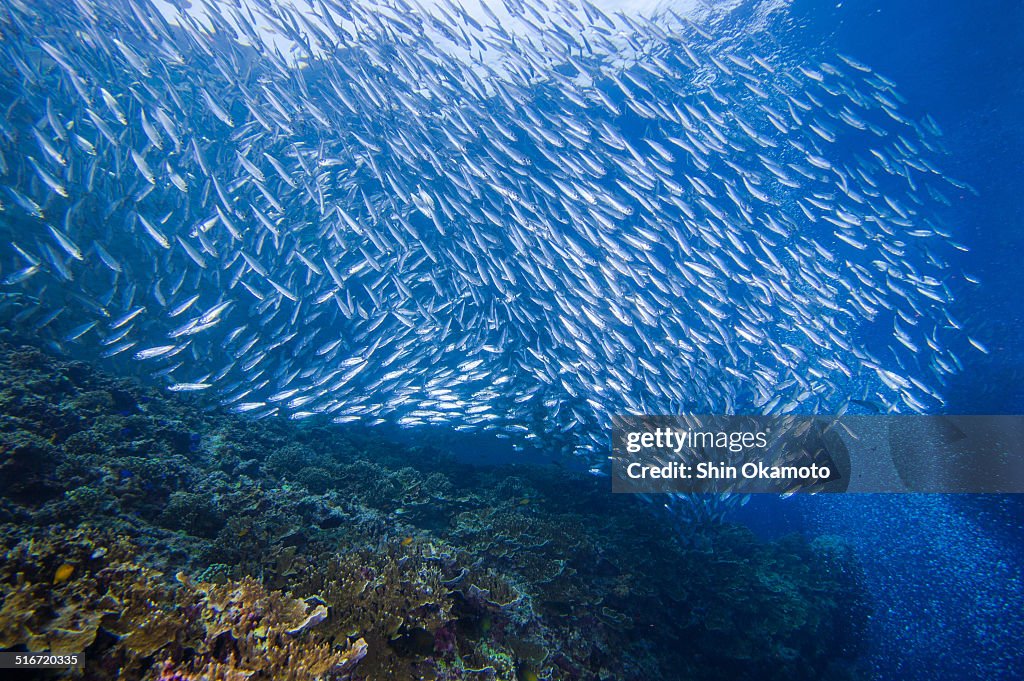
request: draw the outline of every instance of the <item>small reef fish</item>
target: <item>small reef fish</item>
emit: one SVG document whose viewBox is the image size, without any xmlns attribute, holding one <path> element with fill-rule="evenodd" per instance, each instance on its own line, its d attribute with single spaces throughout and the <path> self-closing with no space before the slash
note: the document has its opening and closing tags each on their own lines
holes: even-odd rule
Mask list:
<svg viewBox="0 0 1024 681">
<path fill-rule="evenodd" d="M 229 410 L 260 418 L 276 416 L 491 431 L 591 458 L 592 473 L 601 476 L 607 426 L 615 413 L 836 413 L 858 395 L 884 413 L 936 408 L 945 380 L 963 367 L 958 353 L 990 350 L 951 318 L 960 250 L 943 219 L 948 197 L 971 189 L 942 173 L 944 146 L 938 123 L 908 114 L 896 85 L 856 58 L 734 30 L 720 30 L 728 9 L 608 15 L 590 3 L 518 2 L 508 18 L 426 10 L 405 0 L 300 2 L 202 3 L 203 19 L 151 0 L 5 2 L 0 18 L 5 59 L 31 68 L 0 70 L 3 209 L 0 267 L 3 290 L 62 313 L 39 330 L 156 377 L 171 392 L 205 391 Z"/>
</svg>

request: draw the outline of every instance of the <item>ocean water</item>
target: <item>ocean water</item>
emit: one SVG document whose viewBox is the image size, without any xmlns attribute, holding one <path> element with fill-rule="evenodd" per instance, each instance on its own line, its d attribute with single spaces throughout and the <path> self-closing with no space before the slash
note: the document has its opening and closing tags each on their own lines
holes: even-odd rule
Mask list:
<svg viewBox="0 0 1024 681">
<path fill-rule="evenodd" d="M 963 373 L 954 378 L 947 390 L 947 414 L 1015 414 L 1021 411 L 1021 306 L 1013 292 L 1020 290 L 1022 271 L 1012 263 L 1021 247 L 1021 205 L 1013 199 L 1021 189 L 1021 114 L 1024 107 L 1024 56 L 1012 37 L 1024 23 L 1020 4 L 996 2 L 960 6 L 954 3 L 898 3 L 846 2 L 829 5 L 807 2 L 792 5 L 801 25 L 818 38 L 863 56 L 900 81 L 909 99 L 941 120 L 951 149 L 950 170 L 974 185 L 981 195 L 958 207 L 956 220 L 972 245 L 964 264 L 985 279 L 985 286 L 964 290 L 955 307 L 984 330 L 997 352 L 970 357 Z M 885 678 L 1013 678 L 1020 675 L 1022 662 L 1012 642 L 1021 636 L 1020 583 L 1024 563 L 1019 533 L 1024 516 L 1019 497 L 915 495 L 801 499 L 788 507 L 766 498 L 746 517 L 769 533 L 783 528 L 833 532 L 856 541 L 869 566 L 866 576 L 877 599 L 878 673 Z"/>
<path fill-rule="evenodd" d="M 1024 509 L 1017 495 L 777 495 L 687 497 L 612 495 L 608 472 L 611 415 L 622 413 L 809 413 L 1021 414 L 1024 407 L 1023 231 L 1024 7 L 1019 3 L 748 2 L 641 5 L 511 2 L 484 11 L 479 4 L 338 3 L 80 3 L 3 2 L 0 227 L 2 421 L 0 647 L 9 652 L 84 652 L 83 678 L 620 679 L 663 678 L 1010 679 L 1024 677 Z M 160 616 L 139 615 L 140 593 Z"/>
<path fill-rule="evenodd" d="M 949 413 L 972 414 L 1020 413 L 1024 398 L 1020 391 L 1020 358 L 1013 349 L 1021 346 L 1021 307 L 1013 294 L 1022 284 L 1020 269 L 1012 263 L 1021 246 L 1021 233 L 1012 227 L 1021 220 L 1020 206 L 1014 199 L 1020 188 L 1019 158 L 1021 141 L 1022 57 L 1012 37 L 1022 23 L 1021 8 L 1015 3 L 983 2 L 967 8 L 951 3 L 903 3 L 893 6 L 877 3 L 845 2 L 826 9 L 818 3 L 794 3 L 793 8 L 810 33 L 835 44 L 839 50 L 857 51 L 898 80 L 909 100 L 941 121 L 950 145 L 949 171 L 973 184 L 982 195 L 962 204 L 953 218 L 972 247 L 963 257 L 964 266 L 985 279 L 985 287 L 963 289 L 956 304 L 958 311 L 978 326 L 1001 351 L 987 356 L 967 356 L 970 367 L 953 379 L 947 391 Z"/>
</svg>

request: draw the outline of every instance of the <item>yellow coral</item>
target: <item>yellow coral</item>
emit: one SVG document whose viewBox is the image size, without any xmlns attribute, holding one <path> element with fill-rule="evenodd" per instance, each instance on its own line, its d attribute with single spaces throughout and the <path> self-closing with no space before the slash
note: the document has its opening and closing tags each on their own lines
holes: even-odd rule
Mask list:
<svg viewBox="0 0 1024 681">
<path fill-rule="evenodd" d="M 56 571 L 53 581 L 54 584 L 59 584 L 68 580 L 74 572 L 74 566 L 69 563 L 63 563 Z"/>
</svg>

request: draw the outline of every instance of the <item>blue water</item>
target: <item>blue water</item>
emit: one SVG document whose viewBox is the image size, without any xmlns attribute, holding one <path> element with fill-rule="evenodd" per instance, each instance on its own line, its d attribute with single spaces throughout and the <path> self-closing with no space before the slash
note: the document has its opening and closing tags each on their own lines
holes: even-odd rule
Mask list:
<svg viewBox="0 0 1024 681">
<path fill-rule="evenodd" d="M 990 356 L 964 352 L 965 371 L 953 379 L 946 393 L 949 413 L 1021 413 L 1024 409 L 1024 310 L 1019 293 L 1024 287 L 1024 270 L 1019 259 L 1024 250 L 1024 205 L 1020 202 L 1024 189 L 1024 3 L 1012 1 L 942 2 L 904 1 L 894 3 L 860 0 L 832 3 L 798 0 L 792 7 L 793 20 L 801 26 L 811 44 L 833 44 L 838 51 L 853 54 L 898 83 L 911 111 L 930 113 L 941 125 L 951 155 L 943 163 L 949 174 L 974 186 L 981 196 L 965 195 L 953 207 L 954 236 L 971 248 L 958 259 L 964 270 L 977 275 L 984 284 L 959 290 L 954 312 L 990 347 Z"/>
<path fill-rule="evenodd" d="M 799 0 L 792 5 L 792 18 L 811 45 L 823 43 L 861 59 L 899 84 L 911 111 L 928 112 L 939 122 L 951 153 L 945 164 L 950 174 L 977 188 L 979 196 L 964 194 L 952 207 L 955 237 L 971 248 L 958 259 L 964 270 L 978 276 L 984 284 L 959 290 L 953 312 L 985 341 L 992 354 L 965 353 L 965 371 L 953 379 L 945 392 L 948 414 L 1022 413 L 1024 405 L 1024 310 L 1019 293 L 1024 287 L 1024 204 L 1024 40 L 1024 3 L 993 0 L 966 3 L 909 1 L 894 3 L 859 0 L 831 3 Z M 767 537 L 794 532 L 836 535 L 856 546 L 872 602 L 869 667 L 880 678 L 925 679 L 1016 679 L 1024 676 L 1024 501 L 1020 496 L 869 495 L 753 499 L 738 517 Z"/>
<path fill-rule="evenodd" d="M 907 495 L 832 495 L 811 497 L 800 495 L 785 501 L 766 496 L 753 499 L 736 517 L 767 539 L 795 532 L 812 537 L 832 535 L 853 546 L 861 564 L 863 585 L 870 598 L 867 663 L 875 679 L 1017 679 L 1024 673 L 1024 656 L 1018 645 L 1024 635 L 1024 556 L 1020 546 L 1024 504 L 1019 496 Z"/>
</svg>

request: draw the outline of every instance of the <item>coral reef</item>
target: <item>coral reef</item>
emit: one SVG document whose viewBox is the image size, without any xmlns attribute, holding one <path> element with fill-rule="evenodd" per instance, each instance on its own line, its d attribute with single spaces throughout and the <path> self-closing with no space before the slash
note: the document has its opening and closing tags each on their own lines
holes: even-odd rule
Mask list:
<svg viewBox="0 0 1024 681">
<path fill-rule="evenodd" d="M 338 641 L 316 627 L 327 618 L 327 607 L 314 599 L 300 599 L 266 589 L 251 577 L 222 584 L 195 582 L 180 574 L 178 584 L 169 584 L 160 573 L 130 561 L 135 550 L 127 538 L 85 527 L 72 530 L 51 528 L 6 548 L 7 559 L 0 571 L 0 647 L 64 653 L 86 651 L 85 678 L 230 679 L 347 679 L 368 649 L 364 639 Z M 9 533 L 4 540 L 16 540 Z"/>
<path fill-rule="evenodd" d="M 581 679 L 856 679 L 858 633 L 864 622 L 855 564 L 841 544 L 824 539 L 763 542 L 736 524 L 671 523 L 666 511 L 629 495 L 610 495 L 606 481 L 554 466 L 473 466 L 451 457 L 441 445 L 401 442 L 371 430 L 230 416 L 200 398 L 167 395 L 25 345 L 0 341 L 0 539 L 7 556 L 0 569 L 0 649 L 86 652 L 84 668 L 49 675 L 89 679 Z"/>
</svg>

